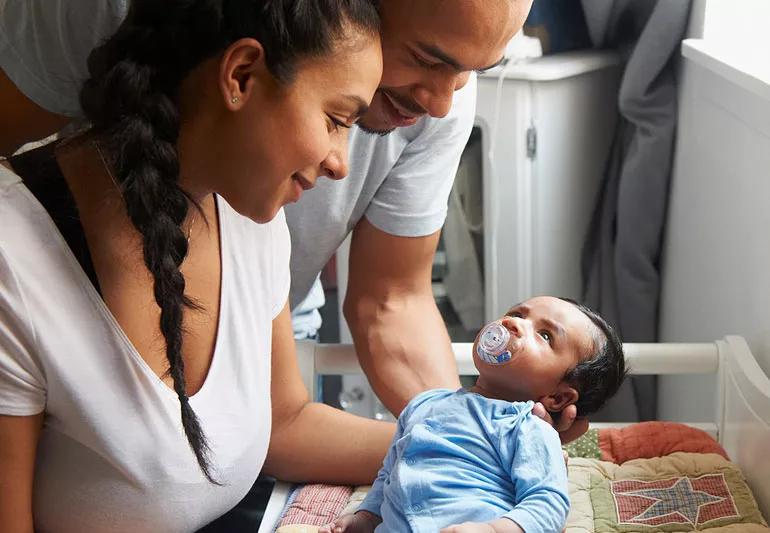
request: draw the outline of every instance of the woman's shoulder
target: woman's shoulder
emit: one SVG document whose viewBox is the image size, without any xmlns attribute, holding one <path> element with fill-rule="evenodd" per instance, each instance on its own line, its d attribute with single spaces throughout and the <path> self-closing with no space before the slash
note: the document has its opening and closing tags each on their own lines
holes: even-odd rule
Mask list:
<svg viewBox="0 0 770 533">
<path fill-rule="evenodd" d="M 8 246 L 24 237 L 29 237 L 29 232 L 40 234 L 44 231 L 48 220 L 43 209 L 25 186 L 21 177 L 5 165 L 3 160 L 0 164 L 0 229 L 0 242 Z"/>
</svg>

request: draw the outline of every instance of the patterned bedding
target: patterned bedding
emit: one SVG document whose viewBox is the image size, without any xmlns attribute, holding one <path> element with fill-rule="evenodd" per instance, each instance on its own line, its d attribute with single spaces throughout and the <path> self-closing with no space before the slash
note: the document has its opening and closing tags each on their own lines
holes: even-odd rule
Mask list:
<svg viewBox="0 0 770 533">
<path fill-rule="evenodd" d="M 616 429 L 592 430 L 566 448 L 570 456 L 569 471 L 571 509 L 566 531 L 570 533 L 600 532 L 605 533 L 670 532 L 707 531 L 711 533 L 770 533 L 738 468 L 730 463 L 724 450 L 705 432 L 679 424 L 660 422 L 647 422 Z M 337 487 L 325 485 L 307 485 L 296 489 L 275 533 L 315 533 L 318 527 L 329 522 L 339 514 L 354 512 L 365 496 L 368 487 Z"/>
<path fill-rule="evenodd" d="M 756 503 L 739 469 L 719 454 L 676 453 L 663 457 L 632 460 L 620 465 L 593 459 L 578 458 L 570 461 L 569 473 L 571 508 L 566 531 L 572 533 L 604 532 L 609 533 L 628 533 L 648 531 L 679 532 L 696 531 L 746 533 L 770 533 L 758 510 Z"/>
<path fill-rule="evenodd" d="M 571 457 L 593 458 L 620 464 L 630 460 L 665 456 L 677 452 L 704 453 L 716 453 L 727 459 L 727 454 L 719 444 L 705 432 L 696 428 L 677 423 L 655 421 L 634 424 L 621 428 L 596 430 L 592 429 L 579 439 L 565 447 Z"/>
</svg>

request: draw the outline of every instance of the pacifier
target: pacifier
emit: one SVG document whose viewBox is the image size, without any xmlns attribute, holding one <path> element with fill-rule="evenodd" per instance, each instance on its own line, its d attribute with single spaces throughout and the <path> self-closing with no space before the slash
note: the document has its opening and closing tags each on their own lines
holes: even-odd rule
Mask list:
<svg viewBox="0 0 770 533">
<path fill-rule="evenodd" d="M 512 355 L 508 347 L 511 339 L 511 335 L 509 330 L 499 322 L 492 322 L 483 328 L 479 336 L 477 344 L 477 355 L 484 361 L 490 364 L 499 365 L 506 363 L 511 360 Z"/>
</svg>

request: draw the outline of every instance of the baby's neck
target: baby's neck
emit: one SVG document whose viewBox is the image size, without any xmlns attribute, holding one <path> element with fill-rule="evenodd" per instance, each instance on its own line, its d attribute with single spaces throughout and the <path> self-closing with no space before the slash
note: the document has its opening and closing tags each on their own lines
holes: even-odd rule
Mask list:
<svg viewBox="0 0 770 533">
<path fill-rule="evenodd" d="M 480 380 L 474 385 L 466 390 L 480 395 L 490 399 L 494 399 L 512 402 L 517 401 L 527 401 L 527 398 L 523 398 L 514 391 L 500 391 L 487 386 Z"/>
</svg>

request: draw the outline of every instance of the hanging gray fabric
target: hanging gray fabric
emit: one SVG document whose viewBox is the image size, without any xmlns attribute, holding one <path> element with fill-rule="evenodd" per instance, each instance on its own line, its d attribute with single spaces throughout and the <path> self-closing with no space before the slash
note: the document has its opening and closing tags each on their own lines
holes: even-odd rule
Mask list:
<svg viewBox="0 0 770 533">
<path fill-rule="evenodd" d="M 658 305 L 660 282 L 659 263 L 671 172 L 677 114 L 676 64 L 689 16 L 690 0 L 582 0 L 590 35 L 597 48 L 617 48 L 625 64 L 618 102 L 621 117 L 605 172 L 604 182 L 583 251 L 582 264 L 585 303 L 599 312 L 618 329 L 625 342 L 653 342 L 657 340 Z M 651 377 L 634 377 L 599 416 L 608 419 L 647 420 L 656 417 L 657 393 L 655 379 Z"/>
</svg>

